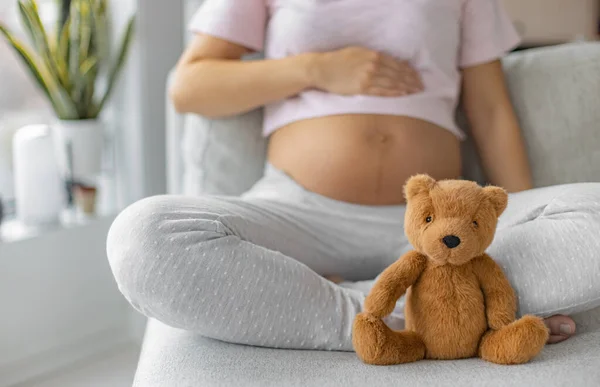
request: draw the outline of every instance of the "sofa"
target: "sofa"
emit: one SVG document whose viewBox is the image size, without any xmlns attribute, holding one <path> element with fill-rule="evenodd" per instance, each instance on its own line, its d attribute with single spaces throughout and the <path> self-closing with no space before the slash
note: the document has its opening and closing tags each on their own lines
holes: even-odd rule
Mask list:
<svg viewBox="0 0 600 387">
<path fill-rule="evenodd" d="M 425 361 L 397 366 L 381 367 L 364 365 L 352 352 L 335 352 L 268 349 L 220 342 L 167 326 L 153 319 L 148 322 L 134 385 L 139 387 L 230 386 L 363 386 L 367 385 L 436 386 L 600 386 L 600 304 L 573 316 L 578 325 L 578 334 L 566 342 L 549 346 L 531 363 L 518 366 L 499 366 L 476 359 L 453 361 Z M 587 42 L 533 49 L 511 53 L 503 60 L 509 91 L 522 127 L 536 187 L 565 183 L 600 181 L 600 44 Z M 262 174 L 265 159 L 266 141 L 260 136 L 261 109 L 224 119 L 210 120 L 202 117 L 177 115 L 167 102 L 168 185 L 170 193 L 191 195 L 214 194 L 238 195 L 251 186 Z M 485 180 L 473 145 L 467 140 L 463 147 L 464 177 L 484 184 Z M 463 129 L 469 130 L 458 108 L 457 119 Z"/>
</svg>

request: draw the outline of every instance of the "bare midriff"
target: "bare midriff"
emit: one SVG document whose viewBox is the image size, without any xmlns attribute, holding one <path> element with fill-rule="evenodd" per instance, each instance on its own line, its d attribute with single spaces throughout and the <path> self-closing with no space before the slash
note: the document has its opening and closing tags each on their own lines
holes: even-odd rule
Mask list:
<svg viewBox="0 0 600 387">
<path fill-rule="evenodd" d="M 409 177 L 418 173 L 426 173 L 437 179 L 457 178 L 461 172 L 460 142 L 456 136 L 446 129 L 422 120 L 400 116 L 349 114 L 310 119 L 292 123 L 275 131 L 270 138 L 268 158 L 271 164 L 287 173 L 301 186 L 316 193 L 336 200 L 365 205 L 392 205 L 404 203 L 403 186 Z"/>
</svg>

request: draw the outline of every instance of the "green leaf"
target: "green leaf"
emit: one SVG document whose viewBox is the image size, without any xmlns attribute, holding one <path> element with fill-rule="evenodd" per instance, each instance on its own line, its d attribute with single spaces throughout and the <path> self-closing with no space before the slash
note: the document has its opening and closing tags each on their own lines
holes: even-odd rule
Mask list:
<svg viewBox="0 0 600 387">
<path fill-rule="evenodd" d="M 80 42 L 80 54 L 79 52 L 80 60 L 83 62 L 90 52 L 90 48 L 92 45 L 92 30 L 93 26 L 92 15 L 92 11 L 91 6 L 88 0 L 79 0 L 77 1 L 81 18 L 81 24 L 80 29 L 81 33 Z"/>
<path fill-rule="evenodd" d="M 110 44 L 109 46 L 110 37 L 106 13 L 105 3 L 103 1 L 95 0 L 87 0 L 91 3 L 92 17 L 92 45 L 94 54 L 98 57 L 98 67 L 99 71 L 102 71 L 105 63 L 109 60 L 110 56 Z"/>
<path fill-rule="evenodd" d="M 54 77 L 58 79 L 58 68 L 51 51 L 48 37 L 40 18 L 36 0 L 20 0 L 18 4 L 22 20 L 26 26 L 29 34 L 40 56 L 47 65 L 49 70 Z"/>
<path fill-rule="evenodd" d="M 70 95 L 77 108 L 79 116 L 82 116 L 84 108 L 82 105 L 85 85 L 85 81 L 81 76 L 80 71 L 80 67 L 85 58 L 81 58 L 81 45 L 82 23 L 82 16 L 80 12 L 79 0 L 74 0 L 71 4 L 71 9 L 70 13 L 71 21 L 70 27 L 69 56 L 69 77 L 72 82 L 72 86 L 70 90 Z"/>
<path fill-rule="evenodd" d="M 22 24 L 23 22 L 25 32 L 27 33 L 30 39 L 32 44 L 37 45 L 38 36 L 36 36 L 36 32 L 32 26 L 25 4 L 21 1 L 19 1 L 18 4 L 19 13 Z"/>
<path fill-rule="evenodd" d="M 89 75 L 90 71 L 96 67 L 98 63 L 98 59 L 94 57 L 90 57 L 85 60 L 81 66 L 80 72 L 83 77 L 85 77 Z"/>
<path fill-rule="evenodd" d="M 56 46 L 55 54 L 59 75 L 62 83 L 66 90 L 68 90 L 72 87 L 72 83 L 70 78 L 69 67 L 69 43 L 70 35 L 69 37 L 70 25 L 70 18 L 68 18 L 63 25 L 60 34 L 57 47 Z"/>
<path fill-rule="evenodd" d="M 59 14 L 58 20 L 57 31 L 60 33 L 69 16 L 69 13 L 71 0 L 55 0 L 57 9 Z"/>
<path fill-rule="evenodd" d="M 105 104 L 110 97 L 116 83 L 119 74 L 125 62 L 128 51 L 131 44 L 134 32 L 135 26 L 135 18 L 131 17 L 128 23 L 120 45 L 119 55 L 110 72 L 107 85 L 107 88 L 101 101 L 98 107 L 98 112 L 102 110 Z"/>
<path fill-rule="evenodd" d="M 56 22 L 55 34 L 54 39 L 54 46 L 55 50 L 58 50 L 63 33 L 64 28 L 69 18 L 71 4 L 72 0 L 54 0 L 58 16 Z"/>
<path fill-rule="evenodd" d="M 31 53 L 26 49 L 22 43 L 15 38 L 13 34 L 8 31 L 4 26 L 0 25 L 0 32 L 5 38 L 13 49 L 25 64 L 30 72 L 34 77 L 35 81 L 49 99 L 51 99 L 50 92 L 47 85 L 38 68 L 33 58 Z M 52 100 L 50 102 L 54 104 Z"/>
<path fill-rule="evenodd" d="M 71 10 L 70 14 L 71 16 L 70 31 L 69 35 L 70 39 L 69 44 L 70 55 L 69 62 L 69 70 L 71 74 L 72 79 L 76 79 L 78 76 L 78 72 L 81 61 L 79 56 L 80 52 L 81 24 L 81 16 L 78 11 L 77 6 L 78 1 L 73 1 L 71 5 Z"/>
<path fill-rule="evenodd" d="M 37 64 L 33 56 L 29 50 L 25 48 L 22 42 L 20 41 L 2 25 L 0 25 L 0 32 L 6 39 L 27 67 L 37 84 L 47 97 L 54 109 L 56 114 L 61 118 L 74 118 L 76 115 L 75 107 L 70 104 L 66 95 L 63 95 L 64 91 L 57 86 L 55 81 L 46 69 Z"/>
<path fill-rule="evenodd" d="M 55 33 L 50 38 L 41 21 L 37 0 L 18 0 L 18 6 L 21 22 L 31 41 L 33 49 L 27 48 L 3 27 L 1 32 L 9 41 L 51 103 L 57 115 L 64 119 L 94 118 L 100 113 L 112 93 L 124 64 L 133 36 L 134 18 L 130 18 L 120 44 L 114 63 L 109 62 L 111 58 L 110 23 L 107 0 L 57 0 L 57 5 L 62 16 Z M 106 80 L 106 85 L 101 95 L 95 95 L 99 85 L 98 79 Z M 70 8 L 64 13 L 67 3 Z"/>
<path fill-rule="evenodd" d="M 91 59 L 82 65 L 82 72 L 84 75 L 86 82 L 86 86 L 84 96 L 85 114 L 86 118 L 97 118 L 93 116 L 96 106 L 93 101 L 94 99 L 96 80 L 98 72 L 98 59 Z"/>
<path fill-rule="evenodd" d="M 96 4 L 95 9 L 96 16 L 95 19 L 96 41 L 98 54 L 102 61 L 108 60 L 110 56 L 110 52 L 111 48 L 110 43 L 110 29 L 108 17 L 108 5 L 106 0 L 94 0 Z"/>
</svg>

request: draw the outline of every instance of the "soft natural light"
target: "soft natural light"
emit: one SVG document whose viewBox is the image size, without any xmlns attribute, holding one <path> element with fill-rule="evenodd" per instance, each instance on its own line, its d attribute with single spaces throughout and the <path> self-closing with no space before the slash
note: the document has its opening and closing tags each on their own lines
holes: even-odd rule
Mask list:
<svg viewBox="0 0 600 387">
<path fill-rule="evenodd" d="M 49 122 L 52 116 L 50 108 L 42 93 L 32 81 L 29 74 L 25 71 L 20 61 L 4 39 L 0 39 L 0 77 L 1 81 L 0 96 L 0 196 L 8 207 L 8 214 L 10 215 L 14 197 L 12 167 L 12 137 L 19 128 L 29 124 Z M 19 23 L 16 0 L 0 0 L 0 20 L 4 23 L 22 39 L 27 39 Z M 39 2 L 42 21 L 47 27 L 51 28 L 57 17 L 55 4 L 55 0 L 43 0 Z"/>
<path fill-rule="evenodd" d="M 600 0 L 0 0 L 0 387 L 45 387 L 412 386 L 599 387 L 600 375 Z"/>
</svg>

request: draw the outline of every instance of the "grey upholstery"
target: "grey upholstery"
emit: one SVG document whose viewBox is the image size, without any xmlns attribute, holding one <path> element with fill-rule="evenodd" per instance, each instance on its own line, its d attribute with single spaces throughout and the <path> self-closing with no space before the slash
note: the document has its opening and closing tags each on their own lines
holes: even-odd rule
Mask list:
<svg viewBox="0 0 600 387">
<path fill-rule="evenodd" d="M 566 342 L 546 347 L 541 355 L 532 363 L 520 366 L 497 366 L 475 359 L 442 362 L 426 361 L 391 367 L 368 366 L 361 363 L 353 353 L 341 352 L 299 351 L 267 349 L 224 343 L 202 337 L 189 332 L 167 327 L 157 321 L 150 321 L 134 386 L 138 387 L 237 386 L 318 386 L 323 387 L 342 386 L 346 387 L 363 386 L 537 386 L 551 387 L 556 386 L 596 387 L 600 385 L 600 330 L 592 327 L 600 327 L 600 307 L 592 313 L 574 316 L 582 333 Z"/>
<path fill-rule="evenodd" d="M 156 321 L 149 323 L 134 385 L 139 387 L 230 386 L 362 386 L 366 385 L 439 386 L 600 386 L 600 308 L 575 316 L 580 334 L 567 342 L 546 347 L 540 357 L 530 364 L 507 367 L 493 365 L 477 359 L 458 361 L 438 362 L 428 361 L 392 367 L 376 367 L 363 365 L 353 353 L 293 351 L 249 347 L 218 342 L 191 333 L 168 327 Z M 587 43 L 532 50 L 512 54 L 504 60 L 508 85 L 524 134 L 536 186 L 585 181 L 600 181 L 600 44 Z M 179 150 L 185 122 L 203 122 L 197 118 L 190 119 L 178 116 L 169 108 L 169 185 L 171 193 L 181 193 L 183 171 L 186 163 L 203 162 L 203 153 L 194 160 L 182 158 Z M 465 177 L 484 182 L 472 144 L 467 142 L 464 151 Z M 241 186 L 227 185 L 219 175 L 207 186 L 233 193 L 239 191 Z M 244 162 L 243 157 L 223 166 L 229 179 L 235 179 L 235 166 Z M 252 179 L 258 178 L 260 160 L 245 160 L 254 164 Z M 219 142 L 221 132 L 212 132 L 213 142 Z M 210 169 L 197 176 L 210 179 Z M 226 122 L 240 122 L 244 115 Z M 254 144 L 256 152 L 260 152 L 262 144 Z M 189 167 L 202 170 L 202 164 Z M 250 112 L 248 117 L 256 117 L 257 112 Z M 249 184 L 245 175 L 242 185 Z M 213 157 L 220 157 L 215 153 L 207 153 Z"/>
</svg>

